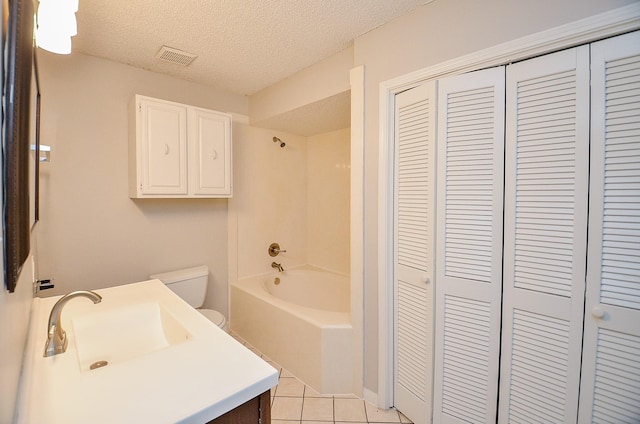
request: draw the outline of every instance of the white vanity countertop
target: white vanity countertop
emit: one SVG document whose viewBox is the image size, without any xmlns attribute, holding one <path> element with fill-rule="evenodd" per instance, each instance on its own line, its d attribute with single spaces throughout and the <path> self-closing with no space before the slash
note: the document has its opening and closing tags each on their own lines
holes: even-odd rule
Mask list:
<svg viewBox="0 0 640 424">
<path fill-rule="evenodd" d="M 195 423 L 202 424 L 218 417 L 275 386 L 278 378 L 276 370 L 192 308 L 157 279 L 95 291 L 104 299 L 97 305 L 84 298 L 73 299 L 64 306 L 61 319 L 69 341 L 67 352 L 47 358 L 43 357 L 49 313 L 60 296 L 48 298 L 34 298 L 18 408 L 17 423 Z M 133 358 L 116 362 L 95 370 L 82 370 L 79 362 L 73 319 L 80 316 L 85 318 L 94 313 L 108 313 L 110 309 L 133 304 L 158 302 L 179 322 L 190 335 L 188 339 L 180 343 Z"/>
</svg>

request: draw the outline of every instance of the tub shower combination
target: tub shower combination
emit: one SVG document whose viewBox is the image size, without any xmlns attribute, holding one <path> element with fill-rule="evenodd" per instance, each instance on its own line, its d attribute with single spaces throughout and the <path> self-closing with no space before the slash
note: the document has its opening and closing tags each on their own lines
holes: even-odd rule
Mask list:
<svg viewBox="0 0 640 424">
<path fill-rule="evenodd" d="M 350 286 L 348 277 L 329 272 L 310 269 L 293 269 L 266 275 L 243 279 L 231 284 L 231 328 L 245 340 L 319 392 L 329 394 L 352 393 L 352 328 L 350 314 Z"/>
</svg>

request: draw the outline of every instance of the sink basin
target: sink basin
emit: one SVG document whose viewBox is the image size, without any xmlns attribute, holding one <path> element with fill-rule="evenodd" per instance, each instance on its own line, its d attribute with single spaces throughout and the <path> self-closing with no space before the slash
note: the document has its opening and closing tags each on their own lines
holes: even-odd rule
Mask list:
<svg viewBox="0 0 640 424">
<path fill-rule="evenodd" d="M 79 316 L 72 319 L 73 330 L 80 367 L 83 372 L 104 366 L 126 361 L 152 353 L 189 340 L 191 335 L 160 303 L 150 302 L 149 303 L 135 304 Z"/>
<path fill-rule="evenodd" d="M 19 389 L 15 424 L 45 423 L 52 424 L 85 423 L 102 424 L 138 422 L 196 424 L 210 421 L 258 396 L 277 384 L 278 372 L 248 349 L 208 320 L 203 315 L 181 299 L 158 279 L 95 290 L 104 299 L 98 305 L 86 300 L 66 303 L 60 317 L 68 339 L 67 352 L 53 356 L 43 357 L 43 347 L 47 337 L 48 321 L 51 310 L 60 297 L 33 298 L 22 378 Z M 92 370 L 92 364 L 104 362 L 109 365 Z"/>
</svg>

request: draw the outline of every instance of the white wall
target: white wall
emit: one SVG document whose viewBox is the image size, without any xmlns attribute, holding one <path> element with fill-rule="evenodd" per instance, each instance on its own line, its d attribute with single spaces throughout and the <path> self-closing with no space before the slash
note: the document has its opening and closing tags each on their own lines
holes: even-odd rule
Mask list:
<svg viewBox="0 0 640 424">
<path fill-rule="evenodd" d="M 128 194 L 127 152 L 128 140 L 128 119 L 127 106 L 135 93 L 227 112 L 247 114 L 248 104 L 246 97 L 223 93 L 202 85 L 79 54 L 61 56 L 39 51 L 40 82 L 42 95 L 41 143 L 52 146 L 51 162 L 41 166 L 41 218 L 39 238 L 39 269 L 41 278 L 53 278 L 56 287 L 45 295 L 60 294 L 79 289 L 95 289 L 145 280 L 149 274 L 203 264 L 210 268 L 209 289 L 206 305 L 227 313 L 227 199 L 129 199 Z"/>
<path fill-rule="evenodd" d="M 350 270 L 350 128 L 340 130 L 308 137 L 308 177 L 307 196 L 308 200 L 307 245 L 308 263 L 326 269 L 348 275 Z"/>
<path fill-rule="evenodd" d="M 378 341 L 377 252 L 378 198 L 379 88 L 381 82 L 482 49 L 632 3 L 638 0 L 542 0 L 533 2 L 522 0 L 507 1 L 503 0 L 437 0 L 356 39 L 354 45 L 354 66 L 364 65 L 365 73 L 365 155 L 364 159 L 365 193 L 364 209 L 365 231 L 364 244 L 365 250 L 364 384 L 367 391 L 377 393 Z"/>
</svg>

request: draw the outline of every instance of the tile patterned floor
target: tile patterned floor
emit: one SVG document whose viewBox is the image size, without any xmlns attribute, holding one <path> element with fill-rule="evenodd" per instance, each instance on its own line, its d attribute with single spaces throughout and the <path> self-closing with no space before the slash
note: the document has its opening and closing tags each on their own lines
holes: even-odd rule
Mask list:
<svg viewBox="0 0 640 424">
<path fill-rule="evenodd" d="M 278 385 L 271 390 L 272 404 L 272 424 L 358 424 L 381 423 L 410 423 L 412 422 L 396 409 L 381 410 L 353 395 L 322 395 L 299 380 L 292 374 L 271 360 L 234 333 L 231 335 L 269 363 L 280 372 Z"/>
</svg>

